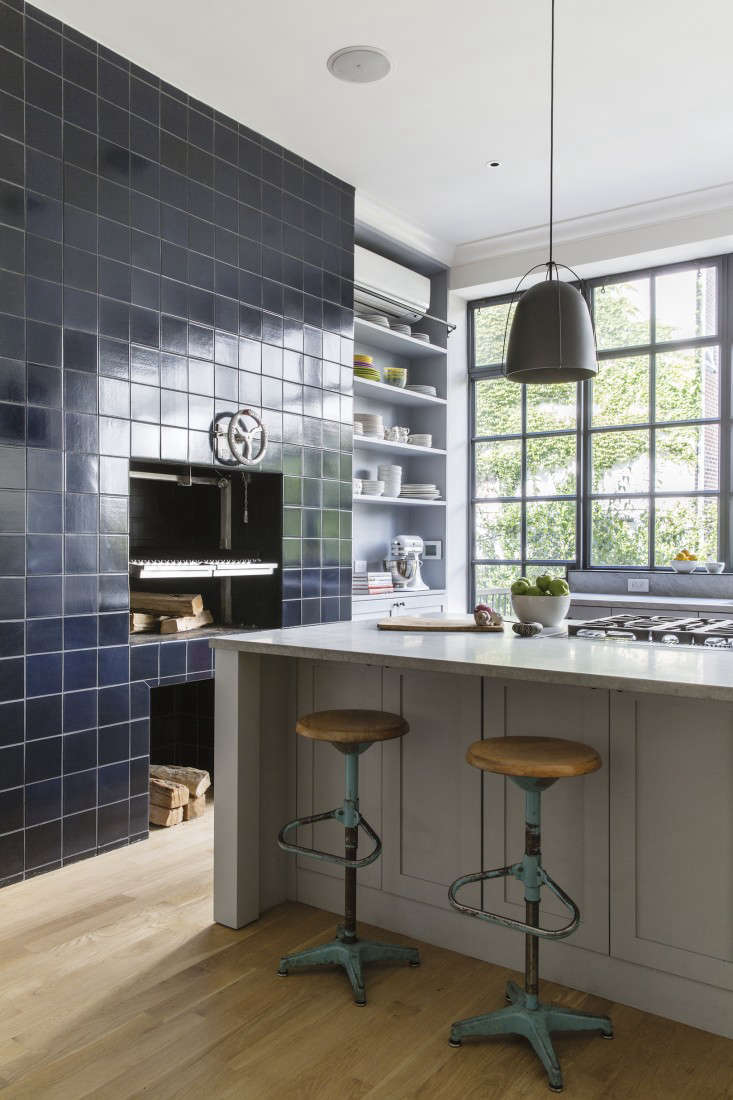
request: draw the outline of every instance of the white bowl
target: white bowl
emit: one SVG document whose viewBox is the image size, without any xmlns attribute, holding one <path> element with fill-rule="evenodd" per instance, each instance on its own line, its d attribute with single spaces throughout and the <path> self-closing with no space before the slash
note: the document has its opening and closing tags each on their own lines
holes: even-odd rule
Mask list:
<svg viewBox="0 0 733 1100">
<path fill-rule="evenodd" d="M 553 596 L 517 596 L 512 594 L 511 598 L 514 611 L 520 622 L 538 622 L 547 627 L 553 627 L 559 625 L 567 615 L 571 601 L 571 595 Z"/>
<path fill-rule="evenodd" d="M 723 572 L 725 566 L 724 562 L 715 561 L 713 562 L 705 562 L 705 566 L 710 574 L 719 574 Z"/>
<path fill-rule="evenodd" d="M 679 573 L 690 573 L 701 566 L 702 566 L 703 562 L 696 560 L 691 561 L 687 560 L 673 560 L 669 563 L 674 570 Z"/>
</svg>

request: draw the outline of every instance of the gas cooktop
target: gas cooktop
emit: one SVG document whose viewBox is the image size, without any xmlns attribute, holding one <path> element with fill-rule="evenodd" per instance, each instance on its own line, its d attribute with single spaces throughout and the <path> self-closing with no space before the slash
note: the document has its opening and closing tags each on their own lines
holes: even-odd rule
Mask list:
<svg viewBox="0 0 733 1100">
<path fill-rule="evenodd" d="M 638 642 L 655 643 L 671 646 L 704 646 L 710 648 L 733 650 L 733 619 L 718 619 L 710 617 L 683 616 L 679 614 L 651 615 L 637 616 L 630 613 L 568 624 L 568 636 L 622 643 L 634 643 Z"/>
</svg>

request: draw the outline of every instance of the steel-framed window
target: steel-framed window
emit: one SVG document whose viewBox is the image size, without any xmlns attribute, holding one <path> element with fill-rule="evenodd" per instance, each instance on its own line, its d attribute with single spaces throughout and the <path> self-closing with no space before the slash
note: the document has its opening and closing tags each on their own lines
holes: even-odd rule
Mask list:
<svg viewBox="0 0 733 1100">
<path fill-rule="evenodd" d="M 597 330 L 600 367 L 598 381 L 574 387 L 575 422 L 558 425 L 527 414 L 539 402 L 552 405 L 547 394 L 556 387 L 521 387 L 503 380 L 501 358 L 504 324 L 511 295 L 469 303 L 468 346 L 470 386 L 470 489 L 469 554 L 471 562 L 471 602 L 487 587 L 503 583 L 520 572 L 532 576 L 551 566 L 642 569 L 666 566 L 672 547 L 670 541 L 698 522 L 702 533 L 694 548 L 730 563 L 730 499 L 731 277 L 733 255 L 668 265 L 596 279 L 585 285 Z M 567 477 L 561 492 L 536 491 L 555 487 L 545 471 L 545 485 L 539 484 L 532 463 L 543 446 L 555 455 L 544 465 L 558 469 L 558 455 L 566 454 L 565 473 L 570 473 L 569 446 L 557 446 L 562 439 L 576 439 L 574 492 Z M 563 509 L 563 538 L 537 529 L 536 502 L 545 503 L 544 521 L 553 510 Z M 694 310 L 684 315 L 677 302 L 690 284 L 695 288 Z M 614 313 L 613 302 L 620 297 L 627 303 L 635 294 L 640 304 L 636 311 Z M 501 464 L 501 453 L 513 450 L 515 463 Z M 506 416 L 506 400 L 513 400 L 519 411 Z M 493 481 L 485 476 L 487 452 Z M 522 395 L 508 399 L 506 386 Z M 574 505 L 574 531 L 568 523 Z M 695 458 L 686 464 L 679 455 Z M 490 519 L 497 518 L 493 535 Z"/>
</svg>

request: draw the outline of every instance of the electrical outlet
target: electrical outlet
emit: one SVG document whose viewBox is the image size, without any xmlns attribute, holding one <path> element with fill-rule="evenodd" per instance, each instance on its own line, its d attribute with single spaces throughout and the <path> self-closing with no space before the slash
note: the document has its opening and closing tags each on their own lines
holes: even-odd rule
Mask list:
<svg viewBox="0 0 733 1100">
<path fill-rule="evenodd" d="M 627 586 L 628 592 L 647 593 L 649 592 L 649 580 L 645 578 L 634 578 L 628 579 Z"/>
</svg>

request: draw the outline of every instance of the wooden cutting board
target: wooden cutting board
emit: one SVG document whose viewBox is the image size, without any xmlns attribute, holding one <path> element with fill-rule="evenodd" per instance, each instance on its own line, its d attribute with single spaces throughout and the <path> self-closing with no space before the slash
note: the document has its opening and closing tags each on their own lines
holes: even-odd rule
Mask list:
<svg viewBox="0 0 733 1100">
<path fill-rule="evenodd" d="M 502 632 L 504 626 L 492 626 L 480 627 L 475 624 L 472 616 L 458 617 L 426 617 L 402 615 L 379 621 L 377 625 L 379 629 L 384 630 L 416 632 L 475 632 L 479 633 Z"/>
</svg>

